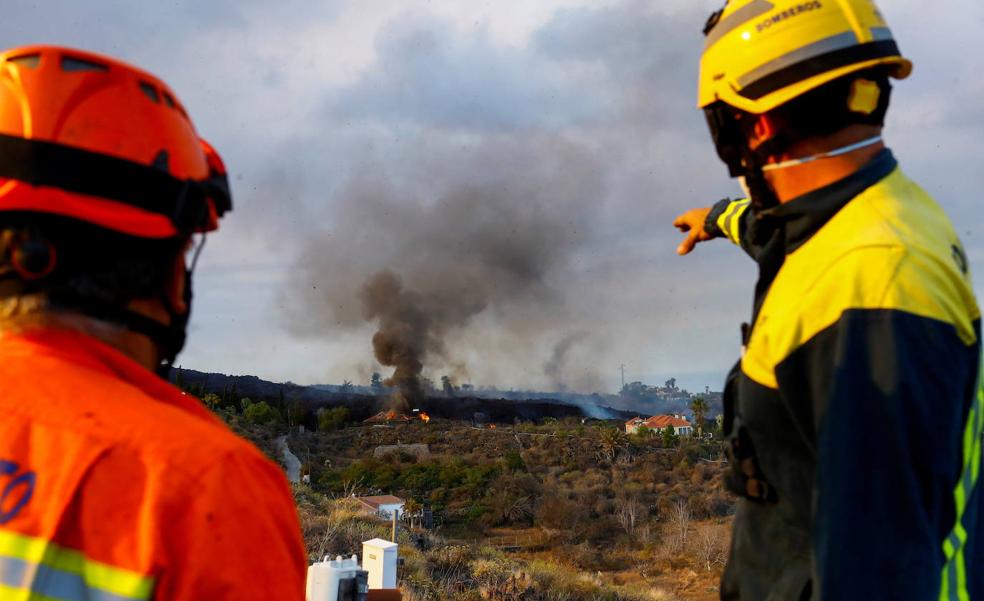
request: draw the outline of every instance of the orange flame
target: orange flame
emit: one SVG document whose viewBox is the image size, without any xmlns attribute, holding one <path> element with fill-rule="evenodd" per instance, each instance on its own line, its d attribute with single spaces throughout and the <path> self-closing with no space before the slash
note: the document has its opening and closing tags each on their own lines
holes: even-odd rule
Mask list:
<svg viewBox="0 0 984 601">
<path fill-rule="evenodd" d="M 496 424 L 490 424 L 489 427 L 489 429 L 495 430 L 496 428 Z"/>
<path fill-rule="evenodd" d="M 431 419 L 429 415 L 425 412 L 420 412 L 419 416 L 421 420 L 425 423 L 429 423 L 430 419 Z"/>
</svg>

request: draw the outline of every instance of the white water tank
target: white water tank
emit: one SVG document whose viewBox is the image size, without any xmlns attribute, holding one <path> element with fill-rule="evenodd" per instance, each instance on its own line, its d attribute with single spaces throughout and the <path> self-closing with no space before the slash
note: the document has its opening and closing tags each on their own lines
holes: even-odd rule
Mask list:
<svg viewBox="0 0 984 601">
<path fill-rule="evenodd" d="M 324 561 L 316 563 L 308 567 L 306 593 L 308 601 L 344 601 L 338 597 L 341 580 L 356 578 L 361 570 L 357 557 L 353 554 L 352 558 L 344 559 L 340 556 L 330 562 L 326 556 Z"/>
<path fill-rule="evenodd" d="M 363 554 L 362 561 L 363 569 L 368 572 L 368 582 L 370 590 L 381 589 L 397 589 L 398 544 L 378 538 L 363 542 Z"/>
</svg>

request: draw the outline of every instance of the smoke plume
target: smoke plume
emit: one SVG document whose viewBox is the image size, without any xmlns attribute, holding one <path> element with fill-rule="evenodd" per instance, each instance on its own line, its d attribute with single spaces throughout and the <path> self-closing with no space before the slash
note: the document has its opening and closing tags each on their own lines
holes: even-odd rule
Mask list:
<svg viewBox="0 0 984 601">
<path fill-rule="evenodd" d="M 370 176 L 353 180 L 341 191 L 341 211 L 334 229 L 309 237 L 291 274 L 293 285 L 286 301 L 297 304 L 290 325 L 297 334 L 314 335 L 364 328 L 368 322 L 376 327 L 371 346 L 378 363 L 395 368 L 387 384 L 398 389 L 406 403 L 422 395 L 421 376 L 425 366 L 448 368 L 460 372 L 462 359 L 448 354 L 448 337 L 462 334 L 480 316 L 502 334 L 528 335 L 531 322 L 540 327 L 565 314 L 565 302 L 555 285 L 566 280 L 574 258 L 587 240 L 587 224 L 604 194 L 604 174 L 585 150 L 559 137 L 529 135 L 485 141 L 466 158 L 457 158 L 457 168 L 436 172 L 426 186 L 397 190 Z"/>
<path fill-rule="evenodd" d="M 564 369 L 567 363 L 569 354 L 573 347 L 580 342 L 586 339 L 588 335 L 586 332 L 576 332 L 566 336 L 554 346 L 552 355 L 544 365 L 544 373 L 556 391 L 563 392 L 568 388 L 564 378 Z"/>
</svg>

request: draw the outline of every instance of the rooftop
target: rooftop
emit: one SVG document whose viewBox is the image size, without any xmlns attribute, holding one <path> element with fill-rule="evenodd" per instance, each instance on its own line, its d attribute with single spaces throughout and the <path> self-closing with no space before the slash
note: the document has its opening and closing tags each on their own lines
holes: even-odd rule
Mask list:
<svg viewBox="0 0 984 601">
<path fill-rule="evenodd" d="M 383 495 L 379 496 L 356 497 L 355 499 L 361 503 L 377 511 L 382 505 L 400 505 L 404 504 L 404 500 L 398 497 L 391 495 Z"/>
</svg>

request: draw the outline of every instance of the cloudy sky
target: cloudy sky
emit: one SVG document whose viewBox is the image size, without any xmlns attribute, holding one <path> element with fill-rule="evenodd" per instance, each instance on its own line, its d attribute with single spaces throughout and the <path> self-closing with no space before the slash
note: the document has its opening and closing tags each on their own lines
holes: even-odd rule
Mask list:
<svg viewBox="0 0 984 601">
<path fill-rule="evenodd" d="M 180 361 L 186 367 L 303 383 L 364 381 L 376 366 L 371 340 L 377 324 L 366 316 L 367 281 L 386 269 L 430 316 L 425 375 L 449 374 L 477 385 L 616 390 L 622 363 L 628 379 L 655 381 L 673 374 L 690 387 L 719 387 L 718 379 L 738 354 L 738 325 L 749 314 L 755 267 L 725 242 L 705 245 L 686 259 L 674 255 L 678 236 L 670 224 L 676 213 L 738 192 L 717 159 L 694 101 L 701 26 L 720 0 L 554 0 L 479 2 L 424 0 L 177 0 L 165 2 L 5 0 L 0 32 L 3 47 L 47 42 L 112 54 L 146 68 L 169 82 L 187 106 L 200 132 L 220 150 L 231 170 L 237 209 L 209 241 L 197 278 L 191 341 Z M 984 174 L 981 152 L 984 80 L 977 72 L 983 49 L 984 4 L 963 0 L 935 4 L 898 0 L 880 4 L 905 54 L 916 62 L 914 76 L 896 86 L 886 138 L 905 170 L 936 197 L 957 222 L 980 282 L 984 282 L 984 231 L 979 207 Z"/>
</svg>

